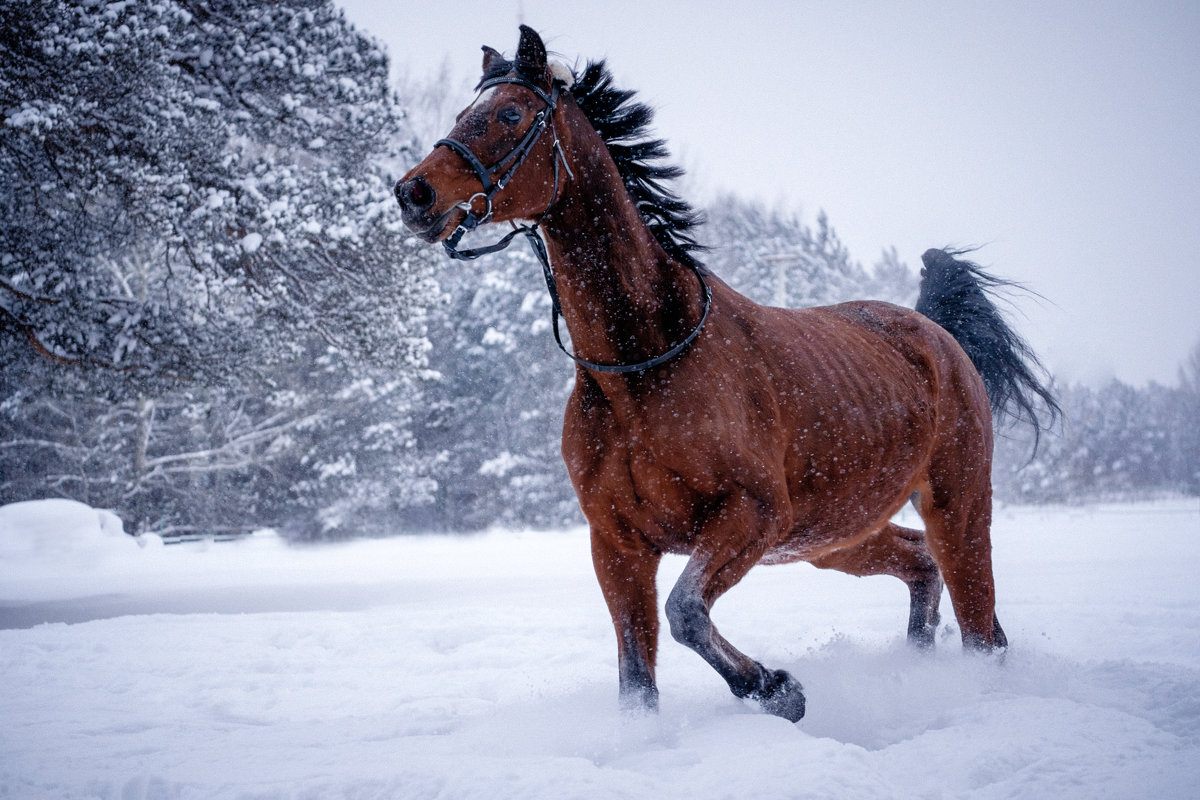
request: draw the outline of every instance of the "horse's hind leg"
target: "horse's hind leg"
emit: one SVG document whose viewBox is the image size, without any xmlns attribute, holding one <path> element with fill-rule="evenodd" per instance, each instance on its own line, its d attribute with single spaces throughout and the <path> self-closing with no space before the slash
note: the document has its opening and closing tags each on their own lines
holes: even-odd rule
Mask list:
<svg viewBox="0 0 1200 800">
<path fill-rule="evenodd" d="M 667 599 L 666 612 L 672 635 L 678 641 L 694 650 L 724 678 L 735 696 L 756 700 L 765 711 L 795 722 L 804 716 L 805 700 L 801 685 L 784 670 L 770 670 L 733 647 L 717 630 L 710 618 L 710 608 L 717 598 L 740 580 L 761 559 L 765 539 L 761 536 L 762 514 L 751 510 L 757 503 L 748 497 L 726 502 L 718 521 L 706 532 Z"/>
<path fill-rule="evenodd" d="M 933 646 L 935 633 L 940 620 L 938 609 L 943 583 L 937 565 L 925 544 L 925 532 L 889 523 L 860 543 L 826 553 L 810 561 L 815 567 L 833 569 L 857 576 L 892 575 L 907 583 L 910 595 L 910 611 L 907 632 L 909 642 L 919 647 Z"/>
<path fill-rule="evenodd" d="M 990 531 L 991 515 L 990 459 L 982 459 L 982 468 L 971 470 L 932 470 L 930 476 L 930 487 L 921 493 L 920 512 L 926 524 L 926 542 L 944 577 L 961 630 L 964 647 L 985 650 L 1007 647 L 1007 639 L 995 615 L 995 588 L 992 568 Z M 949 480 L 949 475 L 957 476 L 958 480 Z"/>
</svg>

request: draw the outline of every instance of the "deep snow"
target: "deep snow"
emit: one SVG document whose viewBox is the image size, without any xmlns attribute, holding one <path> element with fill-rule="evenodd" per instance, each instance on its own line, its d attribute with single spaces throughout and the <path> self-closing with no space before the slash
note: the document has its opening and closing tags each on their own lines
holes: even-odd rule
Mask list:
<svg viewBox="0 0 1200 800">
<path fill-rule="evenodd" d="M 903 643 L 908 593 L 894 578 L 857 579 L 800 565 L 759 568 L 717 604 L 713 616 L 730 640 L 771 666 L 789 668 L 807 687 L 809 715 L 795 726 L 738 701 L 700 659 L 664 635 L 659 658 L 660 715 L 628 718 L 616 711 L 615 640 L 591 569 L 585 531 L 412 538 L 293 548 L 265 533 L 240 542 L 170 546 L 125 537 L 114 517 L 63 500 L 0 507 L 0 796 L 16 798 L 556 798 L 1044 797 L 1198 797 L 1200 790 L 1200 507 L 1193 501 L 1064 509 L 999 508 L 994 530 L 999 612 L 1012 644 L 1004 662 L 962 654 L 951 623 L 933 654 L 912 653 Z M 673 557 L 661 570 L 662 595 L 684 562 Z"/>
</svg>

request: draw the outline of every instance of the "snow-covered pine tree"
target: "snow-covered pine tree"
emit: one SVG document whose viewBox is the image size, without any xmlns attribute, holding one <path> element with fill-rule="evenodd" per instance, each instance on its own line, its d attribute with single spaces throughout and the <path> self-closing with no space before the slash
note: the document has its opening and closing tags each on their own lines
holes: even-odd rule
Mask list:
<svg viewBox="0 0 1200 800">
<path fill-rule="evenodd" d="M 1200 497 L 1200 339 L 1197 339 L 1179 370 L 1179 391 L 1171 424 L 1172 436 L 1178 452 L 1175 472 L 1183 476 L 1186 492 Z"/>
<path fill-rule="evenodd" d="M 550 304 L 539 264 L 523 245 L 472 263 L 446 263 L 440 278 L 449 299 L 431 327 L 431 365 L 442 377 L 427 388 L 418 430 L 419 449 L 434 462 L 438 488 L 435 503 L 405 514 L 411 524 L 439 530 L 475 530 L 494 525 L 549 527 L 583 521 L 561 458 L 562 413 L 573 382 L 573 366 L 555 347 L 550 330 Z"/>
<path fill-rule="evenodd" d="M 0 352 L 5 500 L 56 493 L 126 510 L 139 520 L 181 518 L 210 491 L 234 492 L 211 501 L 246 518 L 259 498 L 241 490 L 288 453 L 298 430 L 315 431 L 337 415 L 337 397 L 366 381 L 389 385 L 397 408 L 409 407 L 427 355 L 424 312 L 434 297 L 427 250 L 409 241 L 393 211 L 389 186 L 407 158 L 411 136 L 387 81 L 387 61 L 378 45 L 354 31 L 330 1 L 290 0 L 272 3 L 13 0 L 0 5 L 0 208 L 7 223 L 0 231 Z M 331 349 L 345 370 L 335 375 L 308 362 L 309 354 Z M 343 488 L 329 487 L 331 496 L 305 498 L 312 508 L 334 504 Z M 395 445 L 409 438 L 403 413 L 393 426 Z M 323 461 L 298 457 L 295 463 L 320 473 Z"/>
<path fill-rule="evenodd" d="M 993 477 L 997 498 L 1013 502 L 1075 502 L 1148 498 L 1177 493 L 1200 495 L 1200 450 L 1196 422 L 1200 415 L 1200 404 L 1182 375 L 1179 387 L 1165 387 L 1154 383 L 1140 388 L 1112 379 L 1097 388 L 1076 384 L 1058 390 L 1064 410 L 1062 431 L 1042 436 L 1035 455 L 1032 433 L 1024 426 L 1003 429 L 997 438 Z"/>
<path fill-rule="evenodd" d="M 4 5 L 7 56 L 0 65 L 3 111 L 0 200 L 8 224 L 0 233 L 4 328 L 14 335 L 3 353 L 9 359 L 29 354 L 101 368 L 100 376 L 136 372 L 140 379 L 218 378 L 285 353 L 300 329 L 393 363 L 418 361 L 425 346 L 419 313 L 430 292 L 419 249 L 406 248 L 391 206 L 389 182 L 409 143 L 402 114 L 387 85 L 386 57 L 375 43 L 355 33 L 332 3 L 309 0 L 263 4 L 232 2 L 82 2 L 15 0 Z"/>
</svg>

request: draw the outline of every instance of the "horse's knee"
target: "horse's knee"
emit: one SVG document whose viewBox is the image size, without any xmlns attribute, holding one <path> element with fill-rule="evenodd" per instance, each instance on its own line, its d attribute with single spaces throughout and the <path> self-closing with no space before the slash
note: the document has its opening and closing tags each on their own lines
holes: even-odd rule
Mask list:
<svg viewBox="0 0 1200 800">
<path fill-rule="evenodd" d="M 694 648 L 708 639 L 711 633 L 711 623 L 706 606 L 698 595 L 681 589 L 677 586 L 669 595 L 665 608 L 671 634 L 676 641 Z"/>
</svg>

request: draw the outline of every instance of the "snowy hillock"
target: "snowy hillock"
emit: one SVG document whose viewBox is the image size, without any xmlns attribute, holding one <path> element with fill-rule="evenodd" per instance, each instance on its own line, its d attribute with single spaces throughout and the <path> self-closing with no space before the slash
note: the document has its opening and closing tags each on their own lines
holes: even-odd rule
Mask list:
<svg viewBox="0 0 1200 800">
<path fill-rule="evenodd" d="M 73 500 L 51 499 L 39 501 L 29 501 L 0 506 L 0 560 L 15 562 L 70 560 L 74 562 L 97 562 L 109 556 L 121 557 L 151 542 L 162 544 L 156 537 L 133 537 L 126 534 L 122 520 L 111 511 L 93 508 Z"/>
</svg>

